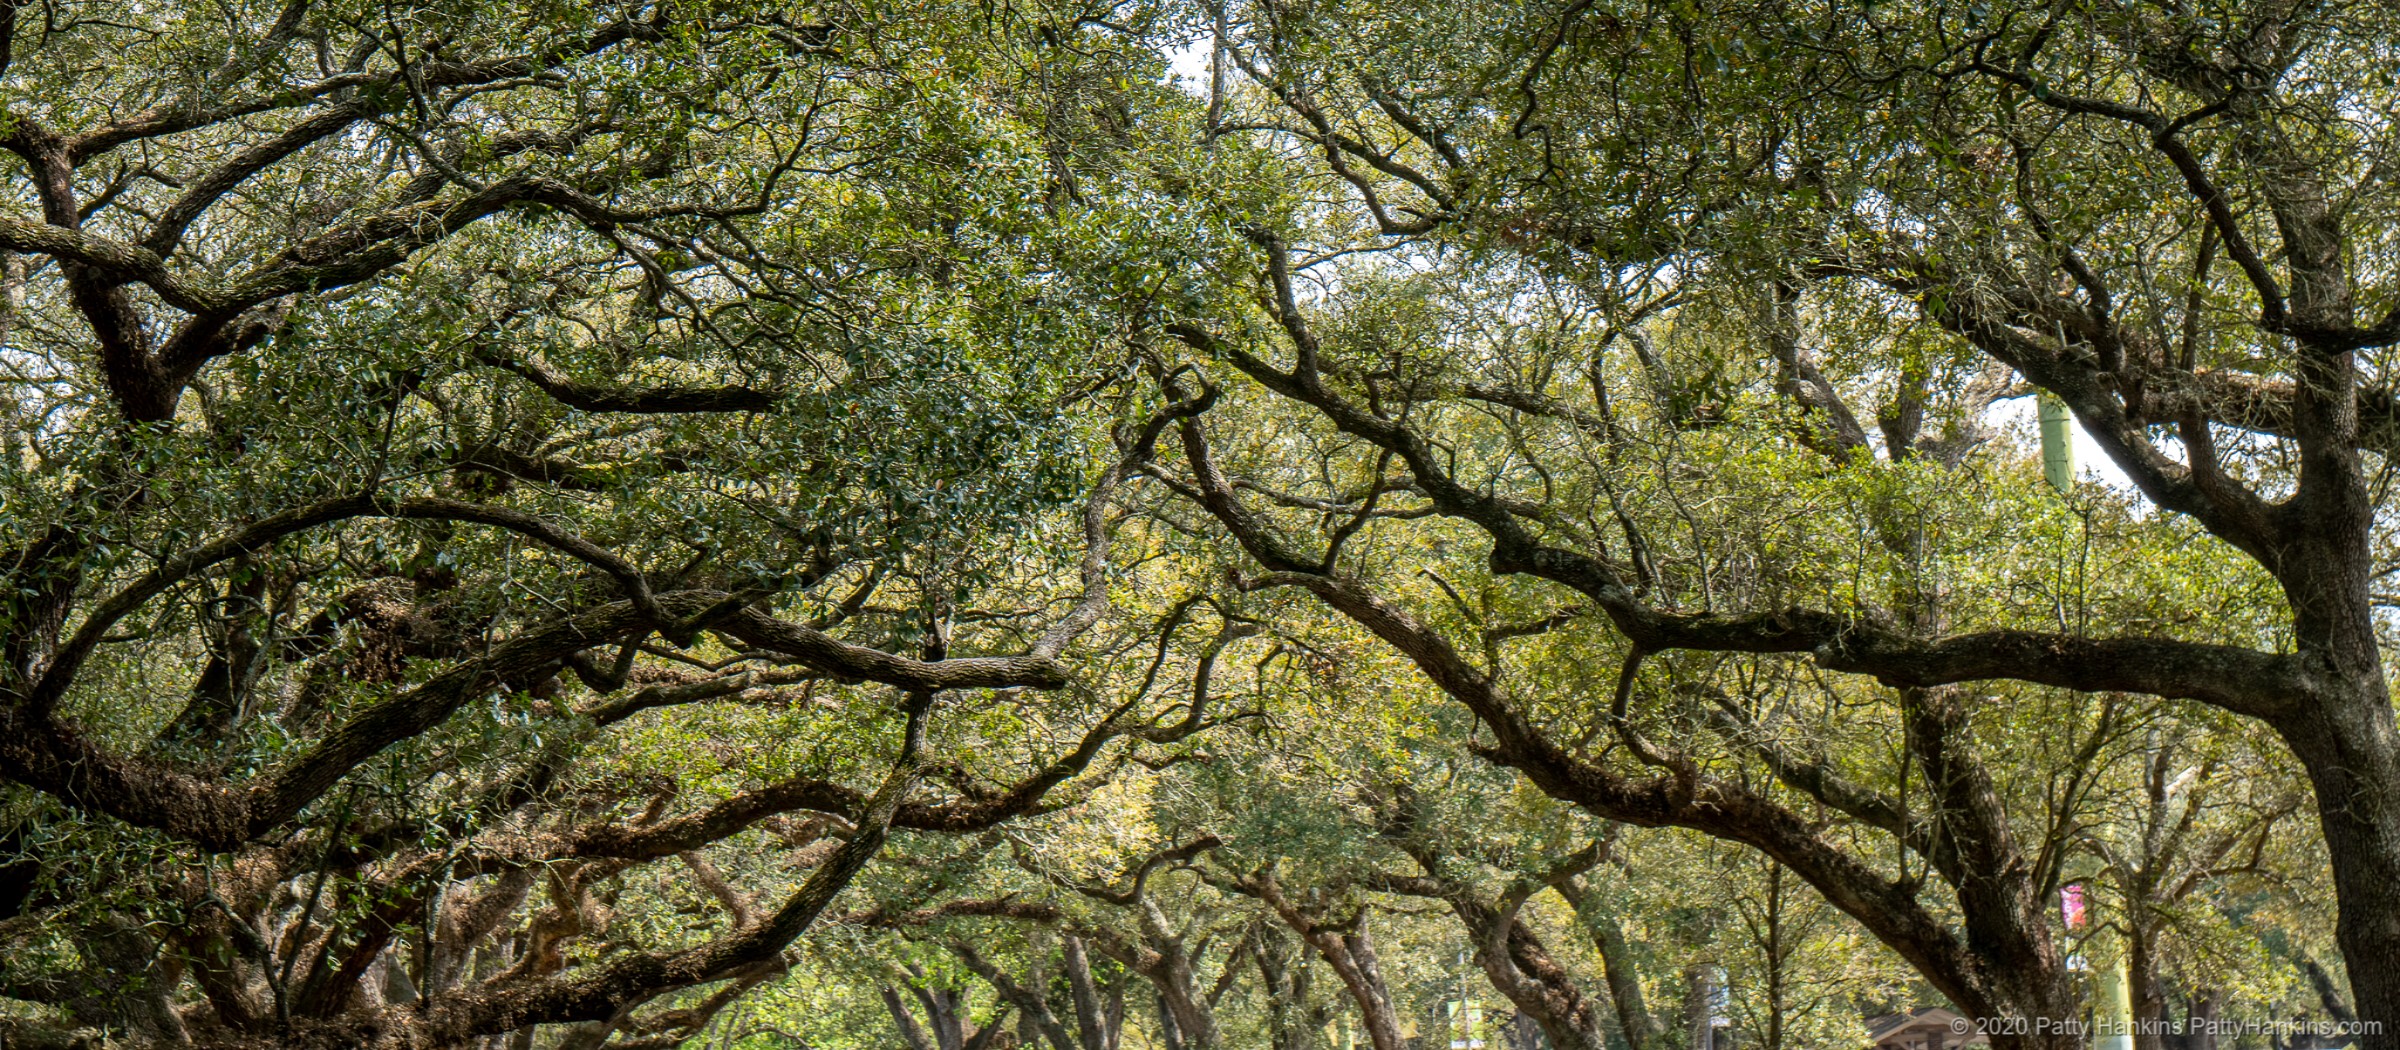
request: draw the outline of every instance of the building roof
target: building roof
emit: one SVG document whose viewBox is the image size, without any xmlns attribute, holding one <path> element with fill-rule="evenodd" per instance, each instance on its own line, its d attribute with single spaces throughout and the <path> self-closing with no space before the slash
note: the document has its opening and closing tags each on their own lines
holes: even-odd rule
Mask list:
<svg viewBox="0 0 2400 1050">
<path fill-rule="evenodd" d="M 1944 1007 L 1920 1007 L 1902 1013 L 1888 1014 L 1866 1019 L 1868 1037 L 1877 1050 L 1916 1050 L 1933 1047 L 1963 1047 L 1988 1045 L 1989 1039 L 1978 1031 L 1958 1032 L 1958 1023 L 1965 1020 L 1962 1014 Z"/>
</svg>

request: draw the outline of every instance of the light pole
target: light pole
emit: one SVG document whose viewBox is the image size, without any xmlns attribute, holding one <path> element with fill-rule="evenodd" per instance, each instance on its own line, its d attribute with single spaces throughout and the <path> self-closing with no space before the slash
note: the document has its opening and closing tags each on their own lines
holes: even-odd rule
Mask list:
<svg viewBox="0 0 2400 1050">
<path fill-rule="evenodd" d="M 1461 951 L 1459 959 L 1459 995 L 1456 1012 L 1459 1030 L 1456 1038 L 1450 1041 L 1451 1050 L 1483 1050 L 1485 1042 L 1475 1037 L 1474 1023 L 1476 1019 L 1469 996 L 1469 953 Z"/>
</svg>

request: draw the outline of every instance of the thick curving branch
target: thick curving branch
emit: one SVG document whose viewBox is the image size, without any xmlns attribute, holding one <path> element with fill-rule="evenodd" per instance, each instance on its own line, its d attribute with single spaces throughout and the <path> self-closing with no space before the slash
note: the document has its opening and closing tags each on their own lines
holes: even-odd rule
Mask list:
<svg viewBox="0 0 2400 1050">
<path fill-rule="evenodd" d="M 0 775 L 79 806 L 221 851 L 235 848 L 293 819 L 353 769 L 397 741 L 425 732 L 494 687 L 527 688 L 557 672 L 573 654 L 666 626 L 624 600 L 527 630 L 405 692 L 366 707 L 280 770 L 233 785 L 199 777 L 146 758 L 116 754 L 48 711 L 20 701 L 0 704 Z M 996 657 L 917 661 L 845 643 L 750 608 L 727 609 L 730 595 L 693 589 L 656 596 L 657 614 L 676 620 L 722 615 L 715 628 L 830 674 L 926 692 L 956 688 L 1055 688 L 1065 683 L 1064 669 L 1054 660 L 1037 657 Z M 1029 810 L 1049 788 L 1074 777 L 1098 752 L 1108 736 L 1096 730 L 1084 744 L 1004 795 L 926 823 L 971 826 Z M 858 811 L 855 799 L 843 811 Z"/>
<path fill-rule="evenodd" d="M 533 359 L 517 359 L 495 354 L 485 357 L 489 363 L 519 375 L 558 402 L 586 412 L 660 414 L 767 411 L 775 407 L 778 398 L 773 393 L 739 385 L 707 387 L 670 386 L 635 388 L 578 382 Z"/>
<path fill-rule="evenodd" d="M 862 805 L 857 829 L 766 920 L 739 929 L 726 937 L 680 952 L 625 954 L 576 974 L 514 984 L 476 994 L 444 997 L 384 1033 L 375 1046 L 397 1049 L 456 1044 L 475 1036 L 516 1030 L 535 1024 L 607 1020 L 625 1007 L 667 991 L 727 977 L 772 960 L 813 925 L 833 901 L 879 853 L 906 798 L 921 779 L 922 767 L 915 742 L 922 738 L 922 706 L 911 717 L 910 743 L 879 789 Z"/>
<path fill-rule="evenodd" d="M 1923 640 L 1861 612 L 1844 614 L 1798 607 L 1736 615 L 1674 613 L 1654 608 L 1599 559 L 1544 543 L 1502 499 L 1458 483 L 1438 450 L 1403 422 L 1368 413 L 1311 376 L 1283 371 L 1194 325 L 1178 324 L 1169 330 L 1187 343 L 1230 362 L 1271 391 L 1315 407 L 1341 430 L 1397 455 L 1408 466 L 1420 490 L 1444 515 L 1473 523 L 1490 537 L 1494 572 L 1527 574 L 1569 587 L 1591 599 L 1625 637 L 1650 653 L 1675 650 L 1807 654 L 1829 669 L 1870 675 L 1892 685 L 1925 686 L 1994 679 L 2011 679 L 2084 690 L 2118 690 L 2206 702 L 2235 712 L 2269 719 L 2290 713 L 2320 684 L 2309 663 L 2298 657 L 2218 645 L 2151 638 L 2092 639 L 2056 633 L 2002 630 Z M 1265 569 L 1311 577 L 1319 565 L 1273 536 L 1216 472 L 1197 427 L 1186 422 L 1187 457 L 1200 481 L 1198 497 Z"/>
</svg>

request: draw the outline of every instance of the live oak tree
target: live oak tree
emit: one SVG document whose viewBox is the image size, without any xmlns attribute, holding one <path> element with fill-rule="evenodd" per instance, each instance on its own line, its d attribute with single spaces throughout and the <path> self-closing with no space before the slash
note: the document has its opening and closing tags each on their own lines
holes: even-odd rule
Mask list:
<svg viewBox="0 0 2400 1050">
<path fill-rule="evenodd" d="M 2339 939 L 2371 1047 L 2400 1037 L 2400 912 L 2388 898 L 2400 869 L 2400 766 L 2373 584 L 2383 570 L 2384 359 L 2400 330 L 2392 271 L 2392 13 L 2383 5 L 2254 3 L 1562 5 L 1530 8 L 1254 4 L 1229 8 L 1218 50 L 1237 70 L 1218 130 L 1285 146 L 1320 178 L 1327 196 L 1286 223 L 1259 224 L 1258 307 L 1245 319 L 1197 310 L 1184 338 L 1363 449 L 1322 546 L 1274 546 L 1194 459 L 1193 499 L 1208 502 L 1278 582 L 1305 586 L 1406 650 L 1453 694 L 1489 691 L 1498 671 L 1462 660 L 1411 617 L 1335 573 L 1342 521 L 1369 519 L 1367 493 L 1400 488 L 1482 535 L 1493 571 L 1540 580 L 1585 603 L 1638 653 L 1788 654 L 1885 683 L 1938 734 L 1964 727 L 1957 684 L 1997 679 L 2198 702 L 2267 724 L 2306 768 L 2339 890 Z M 2058 398 L 2145 499 L 2245 563 L 2281 611 L 2272 629 L 2229 631 L 2084 617 L 2042 624 L 1947 600 L 1938 618 L 1881 595 L 1787 592 L 1717 604 L 1652 571 L 1653 546 L 1610 501 L 1624 454 L 1608 409 L 1647 381 L 1680 427 L 1703 431 L 1737 406 L 1706 374 L 1658 375 L 1643 330 L 1705 298 L 1751 315 L 1753 361 L 1773 365 L 1801 444 L 1842 461 L 1941 462 L 1978 443 L 1984 404 L 2020 382 Z M 1440 343 L 1409 351 L 1375 330 L 1310 332 L 1308 263 L 1376 245 L 1495 255 L 1570 289 L 1621 351 L 1490 353 L 1443 369 Z M 1998 998 L 1943 980 L 1960 1005 L 2059 1019 L 2075 1015 L 2037 877 L 1965 912 L 1969 926 L 1997 922 L 1959 966 L 1998 965 Z M 1663 819 L 1607 781 L 1577 782 L 1544 725 L 1493 719 L 1502 759 L 1561 770 L 1546 785 L 1619 816 Z M 1576 484 L 1515 422 L 1591 432 Z M 1959 870 L 1978 885 L 2019 870 L 1989 826 L 1966 840 L 1992 854 Z M 1855 915 L 1874 911 L 1877 879 L 1811 878 Z M 1982 792 L 1929 752 L 1922 772 L 1965 790 L 1943 809 L 1972 815 Z M 1845 375 L 1827 368 L 1829 343 L 1865 350 Z M 1241 334 L 1264 323 L 1281 327 L 1269 356 Z M 1735 538 L 1725 557 L 1757 557 L 1769 548 Z M 1470 438 L 1461 413 L 1497 417 Z M 1680 800 L 1671 768 L 1657 804 Z"/>
<path fill-rule="evenodd" d="M 1173 274 L 1206 240 L 1111 232 L 1140 188 L 1111 180 L 1137 111 L 1169 99 L 1127 24 L 1073 9 L 995 20 L 975 12 L 733 4 L 317 4 L 0 5 L 6 345 L 0 471 L 0 957 L 10 1046 L 110 1038 L 169 1045 L 674 1045 L 786 968 L 789 948 L 894 835 L 966 833 L 1073 800 L 1166 732 L 1138 681 L 1070 662 L 1143 642 L 1152 620 L 1115 613 L 1118 448 L 1068 412 L 1108 377 L 1132 274 Z"/>
<path fill-rule="evenodd" d="M 404 1047 L 1322 1047 L 1339 1031 L 1386 1050 L 1439 1039 L 1457 997 L 1501 1002 L 1510 1046 L 1682 1046 L 1724 977 L 1742 1039 L 1775 1045 L 1854 1035 L 1836 996 L 2034 1019 L 2082 1009 L 2052 891 L 2080 879 L 2132 946 L 2144 1017 L 2194 1004 L 2392 1019 L 2392 747 L 2377 628 L 2389 287 L 2391 15 L 2359 5 L 1311 5 L 241 2 L 198 6 L 0 3 L 0 1043 Z M 2145 496 L 2047 492 L 1998 416 L 2039 388 L 2064 401 Z M 2327 848 L 2340 896 L 2339 952 L 2320 929 Z"/>
<path fill-rule="evenodd" d="M 1307 692 L 1266 706 L 1263 735 L 1231 734 L 1205 744 L 1211 758 L 1120 781 L 1089 808 L 1011 824 L 979 872 L 932 865 L 888 888 L 895 902 L 852 918 L 863 927 L 896 926 L 901 939 L 870 950 L 897 961 L 969 945 L 987 978 L 911 978 L 980 1009 L 1049 1014 L 1064 1042 L 1073 1042 L 1074 981 L 1054 982 L 1041 1003 L 1033 973 L 1077 974 L 1067 941 L 1131 959 L 1165 983 L 1161 1000 L 1200 1003 L 1223 1045 L 1321 1046 L 1328 1019 L 1364 1045 L 1416 1046 L 1457 1036 L 1443 1007 L 1462 992 L 1483 1003 L 1487 1040 L 1508 1024 L 1549 1045 L 1678 1045 L 1689 1028 L 1689 991 L 1726 972 L 1745 1041 L 1767 1038 L 1776 1025 L 1746 1023 L 1784 996 L 1792 1027 L 1843 1039 L 1857 1030 L 1849 998 L 1908 1003 L 1894 987 L 1832 974 L 1897 974 L 1827 907 L 1799 905 L 1795 878 L 1779 897 L 1699 835 L 1605 827 L 1465 753 L 1465 724 L 1383 676 L 1394 669 L 1369 651 Z M 1346 653 L 1361 640 L 1313 628 L 1225 653 L 1226 688 L 1247 693 L 1232 657 Z M 1751 981 L 1759 951 L 1732 930 L 1737 912 L 1781 909 L 1780 983 Z M 1135 1039 L 1191 1041 L 1195 1027 L 1152 1014 L 1138 996 L 1120 1031 Z M 876 1032 L 817 1023 L 811 1041 L 876 1043 Z M 1345 692 L 1398 687 L 1403 692 L 1343 714 Z M 1140 944 L 1187 959 L 1180 968 L 1150 965 L 1129 949 Z M 1153 980 L 1126 969 L 1138 990 Z"/>
<path fill-rule="evenodd" d="M 1667 486 L 1653 493 L 1612 492 L 1611 441 L 1653 425 L 1621 414 L 1608 421 L 1517 391 L 1460 391 L 1462 365 L 1555 367 L 1548 346 L 1485 342 L 1471 312 L 1451 330 L 1437 302 L 1414 314 L 1388 306 L 1407 291 L 1360 278 L 1322 328 L 1289 299 L 1289 271 L 1271 259 L 1268 303 L 1302 362 L 1288 372 L 1235 340 L 1192 327 L 1182 336 L 1268 389 L 1330 415 L 1360 443 L 1331 443 L 1322 460 L 1286 466 L 1275 443 L 1244 440 L 1217 447 L 1207 412 L 1182 422 L 1180 456 L 1145 467 L 1216 519 L 1258 569 L 1241 587 L 1300 589 L 1385 640 L 1492 731 L 1481 752 L 1526 773 L 1547 792 L 1614 820 L 1689 828 L 1758 847 L 1852 915 L 1953 1001 L 1981 1016 L 2074 1017 L 2081 995 L 2049 917 L 2098 757 L 2120 733 L 2112 719 L 2043 721 L 2070 734 L 2044 760 L 2017 762 L 1979 743 L 1964 694 L 1906 688 L 1887 702 L 1823 684 L 1778 663 L 1707 665 L 1649 651 L 1653 637 L 1597 650 L 1618 669 L 1608 677 L 1568 664 L 1593 658 L 1589 605 L 1545 603 L 1447 555 L 1412 573 L 1413 545 L 1384 539 L 1414 528 L 1441 532 L 1420 501 L 1454 501 L 1485 528 L 1522 514 L 1580 546 L 1604 547 L 1603 527 L 1640 546 L 1650 589 L 1734 605 L 1754 595 L 1832 590 L 1937 615 L 1999 596 L 1946 579 L 1964 552 L 1931 539 L 1938 531 L 1991 531 L 2014 506 L 2002 499 L 1965 514 L 1938 514 L 1924 501 L 1933 479 L 1912 465 L 1825 462 L 1816 449 L 1785 465 L 1827 472 L 1812 480 L 1744 476 L 1715 453 L 1691 459 L 1653 432 Z M 1748 503 L 1739 521 L 1784 517 L 1776 536 L 1794 553 L 1829 540 L 1855 548 L 1834 564 L 1796 562 L 1787 554 L 1712 565 L 1720 513 L 1693 507 Z M 1793 731 L 1842 719 L 1853 733 L 1867 711 L 1900 740 L 1899 775 L 1857 769 L 1823 738 L 1791 740 Z M 1863 507 L 1829 537 L 1794 518 L 1825 502 Z M 2066 779 L 2065 791 L 2011 790 L 2012 767 Z M 1491 492 L 1514 461 L 1541 487 L 1521 497 Z M 1727 422 L 1714 437 L 1730 443 L 1774 441 L 1779 421 L 1761 433 Z M 1570 329 L 1549 333 L 1568 361 L 1590 351 Z M 1861 833 L 1888 837 L 1903 858 L 1849 845 Z M 1707 464 L 1723 471 L 1711 484 L 1675 476 Z M 1937 880 L 1954 904 L 1922 900 L 1926 881 Z M 1371 374 L 1358 401 L 1334 384 Z M 1693 726 L 1713 726 L 1723 745 L 1687 738 Z M 1428 613 L 1411 612 L 1394 587 L 1432 603 Z M 1681 527 L 1696 532 L 1689 543 L 1653 530 Z M 1612 750 L 1634 761 L 1638 776 L 1607 759 Z M 1441 451 L 1417 429 L 1442 426 Z M 1647 452 L 1615 445 L 1619 464 Z M 1663 521 L 1629 504 L 1655 500 Z M 1412 331 L 1390 321 L 1395 314 L 1428 327 Z M 1378 473 L 1405 462 L 1405 479 Z M 1825 826 L 1827 812 L 1853 826 Z M 1453 460 L 1468 450 L 1491 460 Z"/>
</svg>

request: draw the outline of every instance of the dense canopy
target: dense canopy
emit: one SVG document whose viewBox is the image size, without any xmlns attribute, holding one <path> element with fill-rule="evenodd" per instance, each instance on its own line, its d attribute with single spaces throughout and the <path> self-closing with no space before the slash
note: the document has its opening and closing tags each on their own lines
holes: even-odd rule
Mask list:
<svg viewBox="0 0 2400 1050">
<path fill-rule="evenodd" d="M 1631 1050 L 2400 1048 L 2400 735 L 2392 695 L 2400 541 L 2400 10 L 2378 0 L 831 0 L 0 0 L 0 1047 L 834 1050 Z"/>
</svg>

